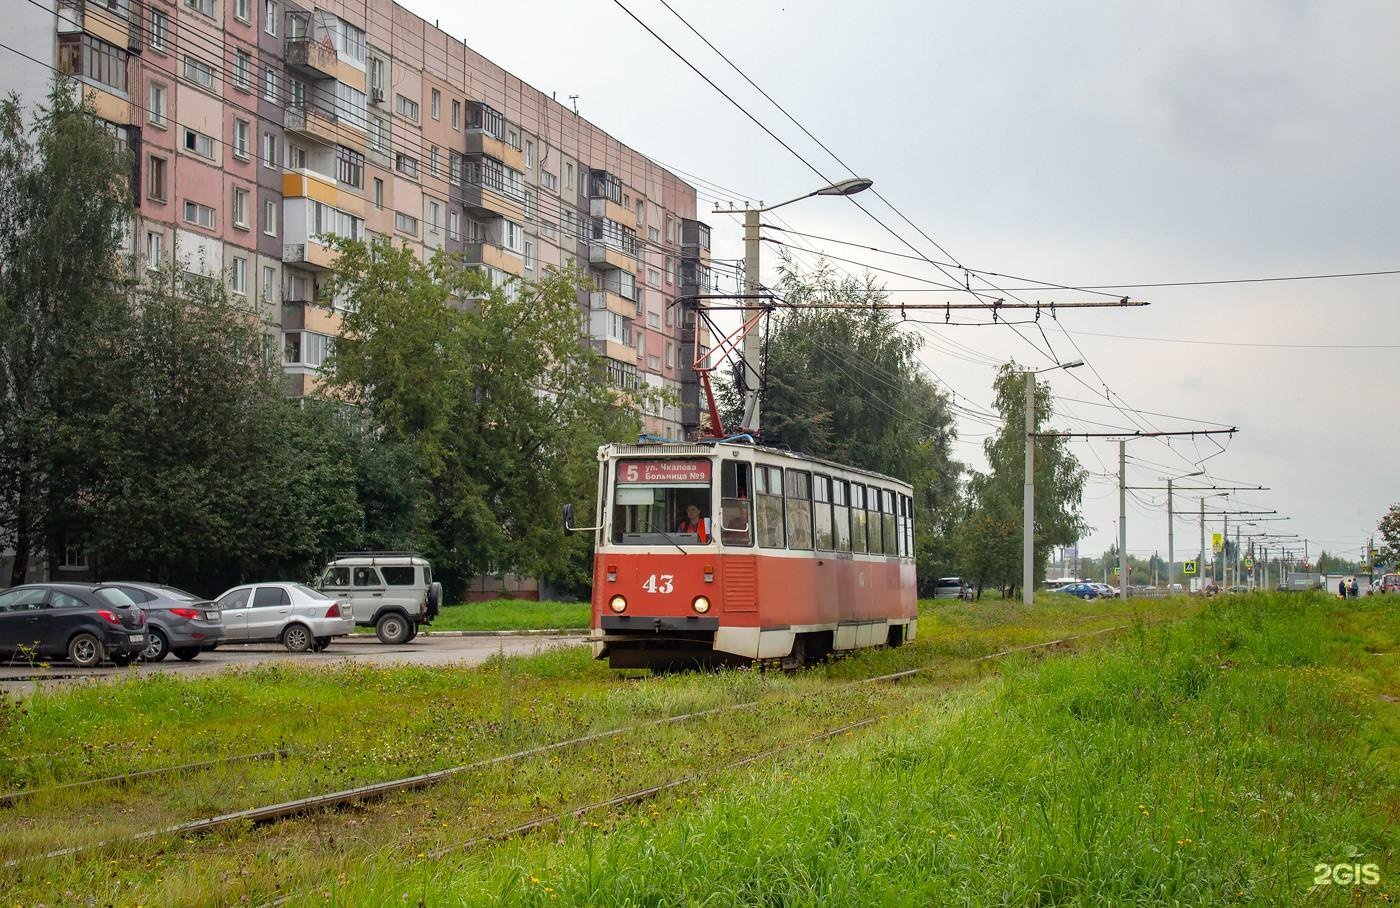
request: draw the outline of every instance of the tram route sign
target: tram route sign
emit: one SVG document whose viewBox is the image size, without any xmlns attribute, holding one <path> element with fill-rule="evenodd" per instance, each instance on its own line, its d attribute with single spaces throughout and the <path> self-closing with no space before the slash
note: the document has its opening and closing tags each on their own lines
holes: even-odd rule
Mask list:
<svg viewBox="0 0 1400 908">
<path fill-rule="evenodd" d="M 621 461 L 618 466 L 618 482 L 624 484 L 708 483 L 711 478 L 711 461 L 707 459 L 669 459 L 665 460 L 629 460 Z"/>
</svg>

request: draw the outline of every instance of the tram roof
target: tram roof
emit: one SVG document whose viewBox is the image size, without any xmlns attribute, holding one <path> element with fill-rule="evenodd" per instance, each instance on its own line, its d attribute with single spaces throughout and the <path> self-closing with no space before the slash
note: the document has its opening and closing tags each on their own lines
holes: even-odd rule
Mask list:
<svg viewBox="0 0 1400 908">
<path fill-rule="evenodd" d="M 600 459 L 609 454 L 616 456 L 636 456 L 713 455 L 720 449 L 758 452 L 813 464 L 817 464 L 900 485 L 913 490 L 910 483 L 888 475 L 798 452 L 755 444 L 716 441 L 712 442 L 667 442 L 613 443 L 601 446 L 599 450 Z"/>
</svg>

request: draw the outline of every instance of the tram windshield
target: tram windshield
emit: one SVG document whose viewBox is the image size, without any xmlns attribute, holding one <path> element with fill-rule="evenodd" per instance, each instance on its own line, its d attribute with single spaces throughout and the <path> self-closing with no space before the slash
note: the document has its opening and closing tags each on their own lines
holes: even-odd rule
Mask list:
<svg viewBox="0 0 1400 908">
<path fill-rule="evenodd" d="M 712 542 L 711 461 L 691 458 L 663 460 L 618 460 L 613 503 L 612 542 L 618 545 L 704 545 Z"/>
</svg>

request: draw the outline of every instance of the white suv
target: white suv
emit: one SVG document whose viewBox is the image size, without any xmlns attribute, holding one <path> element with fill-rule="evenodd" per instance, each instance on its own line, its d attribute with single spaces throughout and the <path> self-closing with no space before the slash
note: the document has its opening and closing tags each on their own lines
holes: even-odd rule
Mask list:
<svg viewBox="0 0 1400 908">
<path fill-rule="evenodd" d="M 402 644 L 415 638 L 420 626 L 430 624 L 441 606 L 442 584 L 433 581 L 430 563 L 416 554 L 404 552 L 355 552 L 339 554 L 324 568 L 316 586 L 327 594 L 350 602 L 355 625 L 374 628 L 381 643 Z"/>
</svg>

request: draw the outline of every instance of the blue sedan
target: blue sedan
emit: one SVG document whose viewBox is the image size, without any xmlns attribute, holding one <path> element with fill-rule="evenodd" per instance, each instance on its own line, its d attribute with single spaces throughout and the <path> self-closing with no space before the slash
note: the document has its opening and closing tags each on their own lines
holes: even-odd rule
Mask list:
<svg viewBox="0 0 1400 908">
<path fill-rule="evenodd" d="M 1078 583 L 1064 587 L 1060 591 L 1079 598 L 1087 600 L 1100 598 L 1102 593 L 1096 584 L 1089 583 Z"/>
</svg>

